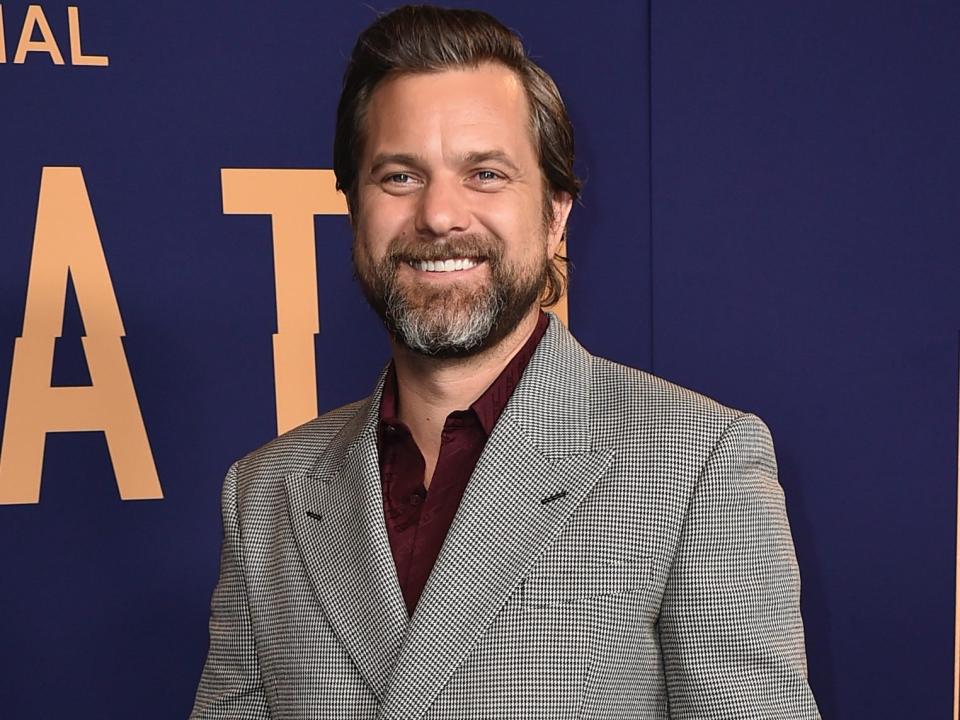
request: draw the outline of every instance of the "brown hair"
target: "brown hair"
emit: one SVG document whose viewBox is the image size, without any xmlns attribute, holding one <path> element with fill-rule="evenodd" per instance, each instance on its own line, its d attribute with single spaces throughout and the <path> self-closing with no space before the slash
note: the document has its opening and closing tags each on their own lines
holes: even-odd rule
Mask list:
<svg viewBox="0 0 960 720">
<path fill-rule="evenodd" d="M 545 183 L 544 218 L 547 223 L 554 221 L 552 199 L 557 193 L 567 193 L 574 201 L 579 197 L 580 183 L 573 170 L 574 146 L 573 129 L 558 89 L 550 76 L 528 57 L 520 38 L 491 15 L 480 11 L 407 5 L 381 16 L 360 34 L 352 52 L 344 77 L 342 92 L 338 106 L 334 146 L 334 166 L 338 188 L 344 192 L 352 212 L 357 210 L 358 161 L 364 150 L 363 123 L 369 99 L 380 81 L 397 74 L 437 72 L 460 67 L 475 67 L 484 62 L 497 62 L 516 72 L 525 90 L 530 108 L 531 130 Z M 566 283 L 565 257 L 558 255 L 549 263 L 547 282 L 541 302 L 547 306 L 554 304 L 564 292 Z"/>
</svg>

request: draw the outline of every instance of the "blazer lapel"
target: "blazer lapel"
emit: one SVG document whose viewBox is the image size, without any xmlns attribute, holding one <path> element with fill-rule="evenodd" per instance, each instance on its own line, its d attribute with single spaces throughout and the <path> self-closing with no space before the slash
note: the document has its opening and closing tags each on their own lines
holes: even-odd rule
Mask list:
<svg viewBox="0 0 960 720">
<path fill-rule="evenodd" d="M 309 577 L 331 625 L 377 698 L 381 698 L 388 678 L 393 669 L 408 621 L 385 528 L 376 436 L 381 384 L 365 406 L 323 453 L 316 468 L 311 473 L 287 476 L 286 480 L 292 524 Z"/>
<path fill-rule="evenodd" d="M 409 626 L 397 663 L 384 695 L 381 717 L 408 720 L 421 717 L 536 561 L 556 537 L 612 459 L 613 451 L 591 448 L 589 426 L 589 357 L 552 316 L 551 324 L 486 445 Z"/>
</svg>

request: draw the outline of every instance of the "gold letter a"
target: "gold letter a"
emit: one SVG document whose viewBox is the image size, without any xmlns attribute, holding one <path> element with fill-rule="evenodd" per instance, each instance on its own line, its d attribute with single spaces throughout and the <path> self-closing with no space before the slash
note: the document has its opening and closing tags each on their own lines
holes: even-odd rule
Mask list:
<svg viewBox="0 0 960 720">
<path fill-rule="evenodd" d="M 34 241 L 26 299 L 22 337 L 16 338 L 0 460 L 0 504 L 39 503 L 44 446 L 47 432 L 104 431 L 121 499 L 159 499 L 163 496 L 122 344 L 123 325 L 80 167 L 44 167 L 42 176 Z M 86 332 L 82 340 L 92 385 L 79 387 L 51 386 L 55 338 L 61 336 L 68 274 L 72 279 Z"/>
</svg>

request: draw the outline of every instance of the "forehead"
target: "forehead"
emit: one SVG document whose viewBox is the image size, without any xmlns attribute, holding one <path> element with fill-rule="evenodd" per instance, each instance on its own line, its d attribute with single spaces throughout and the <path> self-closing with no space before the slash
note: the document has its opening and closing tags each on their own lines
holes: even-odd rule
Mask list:
<svg viewBox="0 0 960 720">
<path fill-rule="evenodd" d="M 411 152 L 488 150 L 490 145 L 525 157 L 533 152 L 528 103 L 522 83 L 515 72 L 498 63 L 484 63 L 477 67 L 460 68 L 428 73 L 402 74 L 382 81 L 373 92 L 365 114 L 365 154 L 367 158 L 379 152 Z"/>
</svg>

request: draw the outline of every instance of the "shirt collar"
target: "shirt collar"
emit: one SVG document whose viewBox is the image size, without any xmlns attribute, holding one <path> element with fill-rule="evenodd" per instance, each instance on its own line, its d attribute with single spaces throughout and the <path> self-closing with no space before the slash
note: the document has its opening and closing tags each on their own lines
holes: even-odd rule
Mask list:
<svg viewBox="0 0 960 720">
<path fill-rule="evenodd" d="M 547 315 L 540 311 L 537 323 L 529 338 L 494 381 L 470 407 L 467 412 L 473 411 L 486 435 L 489 436 L 513 393 L 548 326 L 549 322 Z M 384 382 L 379 415 L 381 431 L 387 426 L 401 426 L 397 413 L 397 386 L 395 366 L 391 360 Z"/>
</svg>

